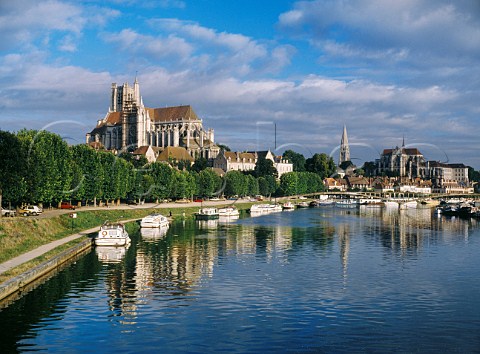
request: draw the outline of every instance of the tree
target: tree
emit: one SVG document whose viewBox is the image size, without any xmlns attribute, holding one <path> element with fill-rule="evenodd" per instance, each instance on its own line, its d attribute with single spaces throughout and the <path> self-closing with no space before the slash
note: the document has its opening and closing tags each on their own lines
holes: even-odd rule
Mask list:
<svg viewBox="0 0 480 354">
<path fill-rule="evenodd" d="M 336 166 L 334 162 L 332 157 L 330 157 L 324 153 L 319 154 L 317 153 L 310 158 L 306 159 L 306 169 L 308 172 L 312 172 L 316 173 L 320 176 L 322 180 L 325 178 L 330 176 L 334 174 L 336 170 Z"/>
<path fill-rule="evenodd" d="M 364 164 L 361 168 L 363 169 L 364 173 L 365 176 L 370 177 L 374 176 L 375 174 L 376 169 L 376 165 L 374 162 L 368 161 L 364 163 Z"/>
<path fill-rule="evenodd" d="M 280 184 L 279 188 L 282 195 L 287 196 L 299 194 L 298 189 L 298 180 L 299 176 L 298 172 L 287 172 L 289 173 L 284 173 L 280 178 Z"/>
<path fill-rule="evenodd" d="M 475 171 L 474 168 L 473 168 L 469 166 L 468 169 L 468 177 L 470 181 L 479 182 L 480 182 L 480 171 Z"/>
<path fill-rule="evenodd" d="M 256 177 L 263 177 L 272 176 L 277 177 L 278 173 L 271 160 L 264 157 L 260 157 L 257 161 L 255 167 L 254 173 Z"/>
<path fill-rule="evenodd" d="M 287 159 L 289 162 L 293 164 L 293 171 L 297 172 L 301 172 L 305 171 L 305 165 L 306 161 L 304 155 L 301 154 L 293 151 L 294 150 L 286 150 L 283 155 L 283 158 Z"/>
<path fill-rule="evenodd" d="M 246 176 L 240 172 L 234 170 L 226 173 L 225 177 L 225 194 L 228 196 L 238 195 L 241 196 L 246 194 L 246 186 L 247 188 L 246 180 Z"/>
<path fill-rule="evenodd" d="M 62 200 L 70 191 L 72 177 L 70 168 L 71 162 L 71 153 L 66 142 L 62 140 L 59 135 L 45 131 L 22 130 L 17 135 L 23 146 L 23 148 L 26 152 L 26 177 L 28 201 L 36 203 L 49 203 Z"/>
<path fill-rule="evenodd" d="M 23 200 L 27 189 L 25 177 L 26 167 L 26 156 L 25 151 L 22 147 L 19 139 L 14 134 L 4 131 L 0 131 L 0 207 L 1 205 L 2 199 L 16 204 Z"/>
<path fill-rule="evenodd" d="M 191 168 L 192 171 L 201 172 L 199 171 L 205 170 L 208 166 L 208 161 L 206 158 L 200 157 L 198 158 L 197 158 Z"/>
<path fill-rule="evenodd" d="M 246 194 L 252 196 L 258 195 L 259 193 L 259 184 L 257 179 L 252 175 L 247 175 L 246 178 L 247 189 Z"/>
<path fill-rule="evenodd" d="M 82 144 L 73 146 L 71 148 L 72 161 L 81 170 L 81 175 L 78 181 L 79 184 L 72 185 L 72 196 L 77 199 L 81 200 L 85 199 L 86 201 L 93 200 L 96 204 L 96 199 L 102 197 L 104 173 L 100 160 L 99 154 L 96 150 L 86 145 Z"/>
<path fill-rule="evenodd" d="M 203 169 L 198 175 L 198 194 L 204 196 L 212 196 L 219 193 L 221 185 L 221 178 L 211 169 Z"/>
<path fill-rule="evenodd" d="M 173 181 L 174 171 L 168 164 L 157 162 L 150 164 L 148 173 L 153 179 L 154 183 L 152 187 L 149 191 L 152 198 L 161 200 L 166 199 L 173 196 Z"/>
</svg>

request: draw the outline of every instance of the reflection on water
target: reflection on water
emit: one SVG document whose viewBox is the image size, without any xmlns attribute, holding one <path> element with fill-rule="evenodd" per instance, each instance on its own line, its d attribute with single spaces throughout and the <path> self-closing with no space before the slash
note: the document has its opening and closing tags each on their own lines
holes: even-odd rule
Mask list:
<svg viewBox="0 0 480 354">
<path fill-rule="evenodd" d="M 50 352 L 150 352 L 154 351 L 171 352 L 344 352 L 359 351 L 388 352 L 474 351 L 480 347 L 476 324 L 480 323 L 480 309 L 478 273 L 480 244 L 478 221 L 436 216 L 428 209 L 361 208 L 355 209 L 314 208 L 237 219 L 202 221 L 188 220 L 172 224 L 168 230 L 142 229 L 132 233 L 132 246 L 127 249 L 95 250 L 94 257 L 86 256 L 42 286 L 0 313 L 0 341 L 7 351 L 46 350 Z M 98 347 L 98 343 L 108 343 L 108 347 Z"/>
<path fill-rule="evenodd" d="M 99 260 L 103 262 L 111 262 L 115 263 L 120 262 L 125 256 L 127 248 L 128 249 L 130 245 L 126 245 L 128 246 L 97 246 L 95 247 L 95 251 L 97 255 Z"/>
<path fill-rule="evenodd" d="M 158 227 L 156 228 L 142 228 L 140 229 L 140 233 L 143 239 L 146 240 L 154 241 L 162 238 L 165 237 L 169 229 L 169 227 Z"/>
</svg>

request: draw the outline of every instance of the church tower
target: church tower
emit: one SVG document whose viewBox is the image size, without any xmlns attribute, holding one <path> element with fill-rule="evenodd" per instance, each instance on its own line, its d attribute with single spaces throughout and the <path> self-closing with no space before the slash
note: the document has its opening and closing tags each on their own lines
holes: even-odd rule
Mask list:
<svg viewBox="0 0 480 354">
<path fill-rule="evenodd" d="M 350 161 L 350 153 L 348 139 L 346 127 L 346 125 L 344 125 L 340 148 L 339 165 L 346 161 Z"/>
</svg>

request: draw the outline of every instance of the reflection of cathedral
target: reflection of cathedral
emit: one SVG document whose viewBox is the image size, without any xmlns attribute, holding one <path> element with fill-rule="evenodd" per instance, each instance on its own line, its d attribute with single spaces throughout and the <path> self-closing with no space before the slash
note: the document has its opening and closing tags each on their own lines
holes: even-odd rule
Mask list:
<svg viewBox="0 0 480 354">
<path fill-rule="evenodd" d="M 142 146 L 153 146 L 161 149 L 168 146 L 179 147 L 184 147 L 192 157 L 204 157 L 208 159 L 214 159 L 220 150 L 214 143 L 214 129 L 205 130 L 201 120 L 189 105 L 185 106 L 158 108 L 148 108 L 144 106 L 140 91 L 138 80 L 136 78 L 133 87 L 129 86 L 127 82 L 118 87 L 115 83 L 112 84 L 111 105 L 109 110 L 104 119 L 98 121 L 96 126 L 86 137 L 86 142 L 100 144 L 107 150 L 133 150 Z"/>
</svg>

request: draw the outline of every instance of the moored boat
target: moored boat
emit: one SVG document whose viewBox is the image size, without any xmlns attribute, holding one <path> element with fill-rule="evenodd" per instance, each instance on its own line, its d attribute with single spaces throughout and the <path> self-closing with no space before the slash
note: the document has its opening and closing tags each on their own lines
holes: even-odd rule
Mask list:
<svg viewBox="0 0 480 354">
<path fill-rule="evenodd" d="M 167 218 L 161 214 L 155 213 L 156 214 L 151 214 L 145 217 L 141 220 L 140 225 L 143 228 L 160 228 L 169 227 L 169 222 Z"/>
<path fill-rule="evenodd" d="M 218 219 L 219 217 L 219 213 L 217 208 L 201 208 L 195 215 L 196 220 L 211 220 Z"/>
<path fill-rule="evenodd" d="M 297 204 L 297 208 L 309 208 L 309 203 L 304 201 L 305 202 L 301 202 Z"/>
<path fill-rule="evenodd" d="M 114 223 L 106 221 L 101 227 L 97 235 L 94 239 L 95 245 L 100 246 L 124 246 L 130 244 L 131 241 L 127 231 L 125 230 L 125 226 L 120 223 Z"/>
<path fill-rule="evenodd" d="M 229 207 L 219 208 L 218 210 L 219 216 L 222 217 L 235 216 L 239 216 L 239 212 L 237 208 L 234 206 L 227 206 Z"/>
<path fill-rule="evenodd" d="M 358 202 L 356 200 L 352 199 L 343 199 L 335 202 L 335 206 L 337 207 L 346 208 L 355 208 L 358 206 Z"/>
<path fill-rule="evenodd" d="M 291 202 L 285 202 L 282 207 L 285 210 L 291 210 L 295 209 L 295 205 Z"/>
</svg>

